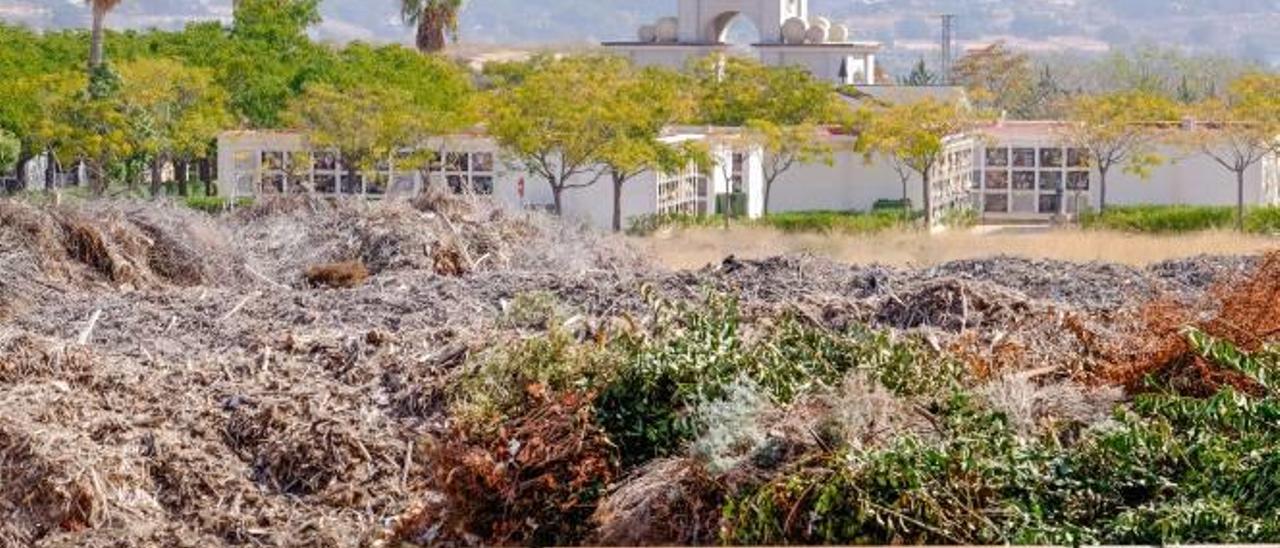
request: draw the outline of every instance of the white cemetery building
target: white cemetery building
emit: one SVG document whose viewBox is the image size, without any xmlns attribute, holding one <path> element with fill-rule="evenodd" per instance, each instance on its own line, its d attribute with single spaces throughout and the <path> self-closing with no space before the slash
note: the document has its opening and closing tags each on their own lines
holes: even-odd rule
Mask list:
<svg viewBox="0 0 1280 548">
<path fill-rule="evenodd" d="M 642 66 L 658 65 L 678 69 L 684 68 L 690 60 L 729 52 L 734 46 L 725 42 L 731 25 L 737 18 L 746 18 L 759 32 L 759 42 L 749 45 L 761 62 L 771 66 L 795 65 L 805 67 L 818 78 L 838 84 L 876 85 L 876 54 L 882 48 L 878 42 L 850 41 L 850 28 L 809 11 L 808 0 L 679 0 L 677 14 L 640 27 L 635 41 L 607 42 L 606 47 Z"/>
<path fill-rule="evenodd" d="M 430 186 L 452 192 L 493 196 L 513 209 L 549 210 L 554 202 L 548 182 L 526 171 L 492 139 L 480 132 L 446 136 L 428 144 L 438 158 L 425 170 L 412 169 L 389 157 L 373 172 L 351 174 L 338 152 L 311 149 L 304 134 L 291 132 L 227 132 L 218 142 L 218 194 L 233 197 L 305 193 L 387 199 L 415 196 Z M 942 220 L 950 209 L 974 209 L 986 222 L 1045 221 L 1096 208 L 1102 199 L 1097 170 L 1091 168 L 1085 151 L 1065 145 L 1060 122 L 1002 122 L 947 139 L 941 160 L 931 175 L 931 201 L 935 219 Z M 735 211 L 754 219 L 764 214 L 764 152 L 742 139 L 741 128 L 678 127 L 669 129 L 662 139 L 668 142 L 703 141 L 712 152 L 715 165 L 707 173 L 690 166 L 676 173 L 645 173 L 624 185 L 621 206 L 625 227 L 647 217 L 670 214 L 707 215 L 719 213 L 719 204 L 732 203 Z M 924 203 L 921 179 L 914 174 L 906 184 L 885 158 L 867 158 L 852 149 L 855 137 L 832 131 L 823 137 L 835 151 L 833 162 L 797 165 L 775 181 L 770 200 L 770 211 L 868 211 L 879 201 L 906 198 L 917 207 Z M 1169 144 L 1159 148 L 1166 161 L 1144 179 L 1115 168 L 1108 177 L 1108 205 L 1235 205 L 1235 177 L 1208 157 Z M 612 224 L 613 188 L 606 176 L 593 185 L 564 192 L 563 215 L 606 230 Z M 1280 158 L 1272 155 L 1246 173 L 1245 202 L 1253 206 L 1280 206 Z M 596 176 L 586 173 L 571 183 L 584 183 Z"/>
</svg>

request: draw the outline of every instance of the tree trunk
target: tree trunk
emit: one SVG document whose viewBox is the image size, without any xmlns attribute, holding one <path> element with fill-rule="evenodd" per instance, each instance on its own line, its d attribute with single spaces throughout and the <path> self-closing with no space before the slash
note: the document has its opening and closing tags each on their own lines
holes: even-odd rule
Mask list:
<svg viewBox="0 0 1280 548">
<path fill-rule="evenodd" d="M 765 180 L 765 190 L 763 200 L 763 216 L 768 217 L 770 213 L 770 207 L 772 190 L 775 179 Z"/>
<path fill-rule="evenodd" d="M 175 163 L 175 177 L 179 196 L 184 197 L 189 197 L 189 173 L 190 163 L 186 159 Z"/>
<path fill-rule="evenodd" d="M 615 171 L 613 175 L 614 190 L 613 197 L 613 207 L 612 228 L 615 233 L 622 232 L 622 192 L 625 179 L 622 174 Z"/>
<path fill-rule="evenodd" d="M 1100 194 L 1099 209 L 1099 213 L 1105 213 L 1107 206 L 1107 181 L 1108 169 L 1104 168 L 1099 168 L 1099 173 L 1100 177 L 1099 184 Z"/>
<path fill-rule="evenodd" d="M 205 196 L 214 196 L 218 193 L 213 180 L 210 167 L 210 160 L 207 158 L 203 158 L 198 161 L 198 176 L 204 187 Z"/>
<path fill-rule="evenodd" d="M 1245 207 L 1245 199 L 1244 195 L 1245 183 L 1245 170 L 1241 169 L 1236 171 L 1237 183 L 1237 212 L 1236 227 L 1239 232 L 1244 232 Z"/>
<path fill-rule="evenodd" d="M 554 208 L 554 212 L 556 216 L 562 216 L 562 194 L 564 190 L 564 187 L 553 182 L 551 186 L 553 194 Z"/>
<path fill-rule="evenodd" d="M 89 181 L 89 187 L 94 195 L 100 197 L 105 193 L 108 185 L 105 174 L 103 171 L 105 162 L 101 160 L 96 160 L 85 164 L 86 177 Z"/>
<path fill-rule="evenodd" d="M 162 192 L 162 178 L 163 160 L 159 157 L 155 157 L 150 163 L 150 194 L 153 199 L 159 198 Z"/>
<path fill-rule="evenodd" d="M 358 182 L 358 168 L 354 164 L 348 165 L 347 174 L 348 179 L 352 184 L 353 194 L 362 195 L 364 190 L 361 188 L 356 188 L 355 184 Z"/>
<path fill-rule="evenodd" d="M 417 29 L 416 44 L 419 50 L 425 53 L 435 53 L 444 50 L 446 45 L 446 29 L 450 15 L 448 12 L 449 8 L 442 6 L 426 7 L 420 16 Z"/>
<path fill-rule="evenodd" d="M 923 200 L 925 227 L 927 231 L 931 231 L 933 227 L 933 217 L 931 179 L 928 168 L 922 173 L 923 189 Z"/>
<path fill-rule="evenodd" d="M 51 151 L 46 151 L 45 154 L 46 159 L 44 176 L 45 178 L 45 189 L 46 193 L 52 193 L 55 189 L 56 183 L 57 169 L 56 158 Z"/>
<path fill-rule="evenodd" d="M 91 43 L 89 66 L 90 71 L 102 65 L 104 56 L 104 27 L 106 12 L 97 8 L 93 8 Z"/>
</svg>

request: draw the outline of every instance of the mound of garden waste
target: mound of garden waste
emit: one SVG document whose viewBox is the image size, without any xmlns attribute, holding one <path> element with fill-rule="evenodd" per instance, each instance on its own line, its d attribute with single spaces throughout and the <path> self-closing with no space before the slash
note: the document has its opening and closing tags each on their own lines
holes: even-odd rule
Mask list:
<svg viewBox="0 0 1280 548">
<path fill-rule="evenodd" d="M 0 546 L 268 546 L 1145 543 L 1280 542 L 1280 261 L 1280 251 L 1253 257 L 1202 257 L 1139 268 L 994 257 L 914 270 L 846 265 L 807 256 L 725 261 L 695 271 L 669 272 L 616 238 L 532 213 L 512 214 L 486 202 L 432 196 L 411 202 L 363 203 L 306 199 L 269 200 L 215 217 L 160 203 L 106 201 L 54 206 L 0 199 Z"/>
</svg>

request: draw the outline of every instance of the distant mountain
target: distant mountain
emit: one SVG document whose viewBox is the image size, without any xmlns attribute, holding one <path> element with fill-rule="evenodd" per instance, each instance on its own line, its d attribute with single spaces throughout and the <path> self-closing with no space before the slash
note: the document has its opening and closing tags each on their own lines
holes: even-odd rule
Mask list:
<svg viewBox="0 0 1280 548">
<path fill-rule="evenodd" d="M 958 15 L 958 35 L 962 41 L 979 42 L 1002 39 L 1027 49 L 1051 51 L 1102 51 L 1110 47 L 1146 42 L 1250 58 L 1280 64 L 1280 0 L 810 0 L 813 11 L 848 23 L 857 37 L 884 41 L 897 58 L 925 55 L 937 39 L 937 22 L 930 15 L 950 12 Z M 673 12 L 676 0 L 471 0 L 462 15 L 462 40 L 475 44 L 526 45 L 536 43 L 585 43 L 633 37 L 637 26 Z M 409 41 L 410 32 L 399 23 L 396 0 L 325 0 L 322 7 L 326 20 L 317 36 L 335 40 Z M 111 22 L 117 26 L 174 28 L 192 19 L 230 18 L 230 0 L 126 0 Z M 0 0 L 0 18 L 41 27 L 84 26 L 89 15 L 81 0 Z M 749 41 L 754 32 L 748 28 L 737 30 L 742 40 Z"/>
</svg>

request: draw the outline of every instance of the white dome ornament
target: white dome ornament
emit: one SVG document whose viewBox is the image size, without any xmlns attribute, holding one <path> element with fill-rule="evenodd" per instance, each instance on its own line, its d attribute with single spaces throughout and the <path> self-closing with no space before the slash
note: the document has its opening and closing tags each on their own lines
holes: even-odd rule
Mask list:
<svg viewBox="0 0 1280 548">
<path fill-rule="evenodd" d="M 822 16 L 812 16 L 809 20 L 810 27 L 821 27 L 825 30 L 829 30 L 832 25 L 831 21 L 827 18 Z"/>
<path fill-rule="evenodd" d="M 656 28 L 656 41 L 664 43 L 673 43 L 678 41 L 679 25 L 678 19 L 674 17 L 665 17 L 657 21 Z"/>
<path fill-rule="evenodd" d="M 820 26 L 813 26 L 808 29 L 805 38 L 805 42 L 809 44 L 822 44 L 827 42 L 828 38 L 828 33 L 827 29 Z"/>
<path fill-rule="evenodd" d="M 849 28 L 843 24 L 835 24 L 828 30 L 828 41 L 834 43 L 845 43 L 849 41 L 850 33 Z"/>
<path fill-rule="evenodd" d="M 790 18 L 782 25 L 782 33 L 783 39 L 786 44 L 796 45 L 805 43 L 806 35 L 809 30 L 809 24 L 806 20 L 799 18 Z"/>
<path fill-rule="evenodd" d="M 641 43 L 651 43 L 657 41 L 657 29 L 656 25 L 643 25 L 638 30 L 638 38 Z"/>
</svg>

